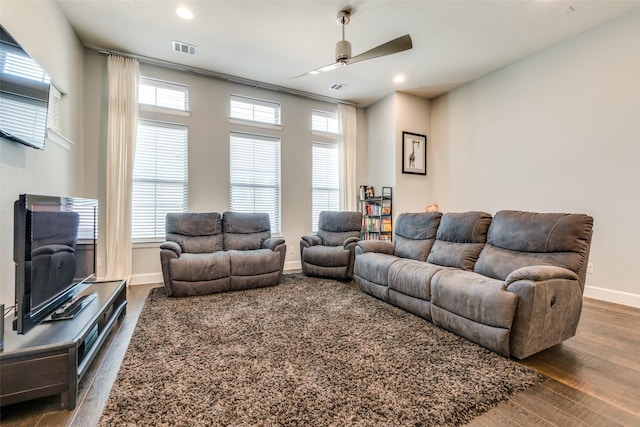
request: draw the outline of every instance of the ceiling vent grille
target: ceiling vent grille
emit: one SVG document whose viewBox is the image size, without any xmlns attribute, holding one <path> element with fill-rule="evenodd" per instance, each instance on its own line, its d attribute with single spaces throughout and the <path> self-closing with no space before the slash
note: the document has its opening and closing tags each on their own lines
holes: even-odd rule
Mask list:
<svg viewBox="0 0 640 427">
<path fill-rule="evenodd" d="M 331 90 L 338 91 L 342 91 L 348 87 L 348 85 L 340 83 L 333 83 L 330 87 Z"/>
<path fill-rule="evenodd" d="M 191 55 L 195 55 L 196 51 L 196 46 L 174 40 L 172 43 L 173 50 L 176 52 Z"/>
</svg>

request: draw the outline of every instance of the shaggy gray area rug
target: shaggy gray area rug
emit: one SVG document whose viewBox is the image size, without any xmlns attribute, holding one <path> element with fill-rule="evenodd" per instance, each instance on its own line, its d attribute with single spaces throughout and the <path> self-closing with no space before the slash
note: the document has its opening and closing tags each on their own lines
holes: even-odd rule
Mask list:
<svg viewBox="0 0 640 427">
<path fill-rule="evenodd" d="M 461 425 L 516 393 L 544 380 L 542 376 L 517 362 L 507 359 L 441 329 L 422 319 L 365 294 L 350 284 L 293 274 L 284 276 L 280 286 L 187 298 L 166 298 L 163 287 L 152 290 L 145 304 L 100 421 L 101 426 L 129 425 L 214 426 L 294 426 Z"/>
</svg>

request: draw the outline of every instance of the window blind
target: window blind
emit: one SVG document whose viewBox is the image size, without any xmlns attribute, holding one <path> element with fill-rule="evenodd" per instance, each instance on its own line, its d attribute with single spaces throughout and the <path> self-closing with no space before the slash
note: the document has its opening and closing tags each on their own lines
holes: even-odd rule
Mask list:
<svg viewBox="0 0 640 427">
<path fill-rule="evenodd" d="M 230 132 L 230 206 L 232 211 L 243 212 L 263 212 L 269 214 L 272 233 L 280 233 L 280 138 L 236 132 Z"/>
<path fill-rule="evenodd" d="M 188 111 L 189 106 L 188 87 L 182 84 L 158 80 L 140 76 L 139 83 L 138 103 L 145 104 L 165 108 L 175 109 L 184 111 Z"/>
<path fill-rule="evenodd" d="M 47 118 L 47 107 L 50 84 L 50 78 L 39 65 L 20 48 L 3 42 L 0 51 L 0 71 L 2 83 L 0 94 L 0 129 L 9 134 L 39 148 L 44 148 Z"/>
<path fill-rule="evenodd" d="M 337 134 L 339 133 L 338 122 L 338 117 L 337 113 L 333 113 L 319 110 L 312 110 L 312 130 L 315 131 Z"/>
<path fill-rule="evenodd" d="M 60 105 L 62 94 L 54 85 L 51 85 L 50 88 L 48 109 L 47 122 L 47 128 L 48 128 L 60 134 L 61 134 L 60 121 Z"/>
<path fill-rule="evenodd" d="M 312 229 L 315 233 L 318 229 L 318 221 L 320 212 L 324 210 L 339 210 L 339 156 L 337 143 L 328 143 L 314 142 L 312 148 Z"/>
<path fill-rule="evenodd" d="M 157 239 L 165 237 L 165 217 L 168 212 L 187 212 L 188 180 L 188 129 L 185 125 L 139 120 L 138 125 L 133 176 L 132 199 L 132 239 Z"/>
<path fill-rule="evenodd" d="M 281 125 L 281 107 L 279 103 L 235 95 L 230 95 L 230 117 L 232 118 L 276 125 Z"/>
</svg>

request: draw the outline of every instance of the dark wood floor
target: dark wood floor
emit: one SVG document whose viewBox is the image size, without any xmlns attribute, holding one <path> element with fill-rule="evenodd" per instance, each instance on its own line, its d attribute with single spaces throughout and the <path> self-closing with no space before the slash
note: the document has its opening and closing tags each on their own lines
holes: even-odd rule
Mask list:
<svg viewBox="0 0 640 427">
<path fill-rule="evenodd" d="M 550 379 L 516 396 L 472 421 L 470 426 L 612 426 L 616 425 L 640 426 L 640 309 L 585 298 L 584 308 L 576 337 L 522 361 L 525 365 L 535 368 Z M 153 285 L 129 287 L 127 313 L 118 331 L 113 333 L 109 342 L 81 383 L 77 408 L 73 411 L 60 410 L 58 397 L 45 398 L 1 408 L 2 426 L 92 426 L 97 423 L 122 359 L 146 296 Z"/>
</svg>

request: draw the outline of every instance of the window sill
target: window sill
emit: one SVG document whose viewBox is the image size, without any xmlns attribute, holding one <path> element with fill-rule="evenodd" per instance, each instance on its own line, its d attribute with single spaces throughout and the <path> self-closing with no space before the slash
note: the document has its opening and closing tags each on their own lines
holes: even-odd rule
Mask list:
<svg viewBox="0 0 640 427">
<path fill-rule="evenodd" d="M 133 241 L 132 244 L 132 249 L 158 248 L 165 240 L 163 239 L 140 239 L 142 240 Z"/>
<path fill-rule="evenodd" d="M 280 125 L 275 125 L 271 124 L 239 119 L 229 118 L 228 121 L 231 124 L 246 126 L 261 128 L 266 129 L 282 131 L 284 126 Z"/>
<path fill-rule="evenodd" d="M 312 136 L 321 137 L 334 140 L 338 140 L 339 138 L 339 134 L 335 133 L 327 132 L 322 131 L 312 130 Z"/>
<path fill-rule="evenodd" d="M 161 107 L 145 104 L 139 104 L 139 111 L 146 112 L 159 113 L 175 115 L 175 116 L 190 117 L 191 113 L 190 111 L 174 109 L 171 108 Z"/>
<path fill-rule="evenodd" d="M 59 133 L 47 127 L 46 132 L 46 139 L 67 150 L 70 150 L 74 143 Z"/>
</svg>

